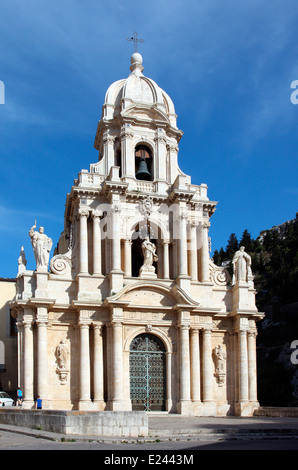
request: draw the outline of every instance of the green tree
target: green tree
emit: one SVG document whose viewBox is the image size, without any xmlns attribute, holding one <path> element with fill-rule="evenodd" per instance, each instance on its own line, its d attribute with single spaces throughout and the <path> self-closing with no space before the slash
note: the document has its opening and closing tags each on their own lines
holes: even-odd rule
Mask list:
<svg viewBox="0 0 298 470">
<path fill-rule="evenodd" d="M 229 238 L 228 241 L 225 252 L 225 259 L 228 260 L 232 260 L 233 257 L 236 251 L 238 250 L 239 246 L 238 240 L 236 234 L 234 233 L 232 233 Z"/>
<path fill-rule="evenodd" d="M 216 265 L 220 266 L 221 262 L 221 261 L 220 257 L 221 258 L 218 250 L 215 250 L 213 254 L 213 260 Z"/>
<path fill-rule="evenodd" d="M 242 237 L 239 243 L 239 246 L 244 246 L 246 252 L 251 253 L 254 249 L 254 241 L 251 237 L 251 235 L 246 228 L 243 232 Z"/>
</svg>

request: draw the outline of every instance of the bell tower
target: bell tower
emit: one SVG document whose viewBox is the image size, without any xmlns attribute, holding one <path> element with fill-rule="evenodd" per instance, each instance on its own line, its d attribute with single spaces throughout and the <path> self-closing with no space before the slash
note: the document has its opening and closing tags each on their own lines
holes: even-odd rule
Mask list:
<svg viewBox="0 0 298 470">
<path fill-rule="evenodd" d="M 96 296 L 102 298 L 117 292 L 129 279 L 134 282 L 139 278 L 170 280 L 190 295 L 193 281 L 209 285 L 210 278 L 208 229 L 210 216 L 215 212 L 216 202 L 208 201 L 206 184 L 193 185 L 190 176 L 182 172 L 178 164 L 178 146 L 183 133 L 177 126 L 177 118 L 173 102 L 167 93 L 152 80 L 144 75 L 143 59 L 140 53 L 134 52 L 131 56 L 130 73 L 127 78 L 115 81 L 107 89 L 93 146 L 98 150 L 98 162 L 90 164 L 89 170 L 82 170 L 67 198 L 65 217 L 65 229 L 59 241 L 57 254 L 63 253 L 70 237 L 74 247 L 71 260 L 72 272 L 78 279 L 78 300 Z M 142 243 L 145 239 L 154 246 L 155 254 L 151 266 L 143 267 L 145 256 Z M 89 274 L 95 286 L 95 276 L 104 276 L 105 282 L 91 290 Z"/>
<path fill-rule="evenodd" d="M 108 88 L 102 110 L 101 119 L 98 124 L 94 146 L 99 152 L 99 162 L 92 167 L 94 171 L 104 175 L 108 175 L 112 166 L 118 166 L 122 181 L 128 184 L 128 190 L 137 190 L 137 181 L 149 181 L 153 182 L 158 192 L 165 194 L 168 188 L 179 174 L 182 174 L 177 162 L 178 144 L 183 134 L 177 127 L 175 109 L 171 99 L 153 80 L 143 76 L 143 59 L 140 53 L 136 52 L 131 55 L 130 74 L 127 79 L 119 80 L 114 83 Z"/>
</svg>

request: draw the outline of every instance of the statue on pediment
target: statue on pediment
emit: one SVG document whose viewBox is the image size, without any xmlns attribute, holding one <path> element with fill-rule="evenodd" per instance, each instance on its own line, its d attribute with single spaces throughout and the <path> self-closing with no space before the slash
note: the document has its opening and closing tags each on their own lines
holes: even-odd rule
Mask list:
<svg viewBox="0 0 298 470">
<path fill-rule="evenodd" d="M 242 281 L 247 282 L 253 279 L 251 268 L 251 256 L 244 251 L 246 247 L 242 246 L 235 254 L 232 261 L 233 269 L 233 274 L 232 285 L 236 285 L 236 282 Z"/>
<path fill-rule="evenodd" d="M 44 232 L 44 228 L 42 227 L 39 228 L 39 231 L 35 231 L 36 225 L 36 221 L 34 226 L 32 226 L 29 232 L 36 262 L 36 268 L 45 268 L 47 269 L 49 261 L 49 254 L 52 247 L 52 239 L 47 236 Z"/>
</svg>

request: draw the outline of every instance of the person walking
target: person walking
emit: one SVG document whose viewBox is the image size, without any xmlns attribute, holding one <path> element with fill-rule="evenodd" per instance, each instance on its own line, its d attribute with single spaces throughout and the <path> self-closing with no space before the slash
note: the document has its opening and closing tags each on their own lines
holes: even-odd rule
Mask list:
<svg viewBox="0 0 298 470">
<path fill-rule="evenodd" d="M 42 409 L 42 400 L 38 394 L 38 397 L 37 397 L 35 405 L 36 409 Z"/>
<path fill-rule="evenodd" d="M 17 405 L 21 407 L 22 405 L 23 396 L 22 391 L 19 386 L 17 389 Z"/>
</svg>

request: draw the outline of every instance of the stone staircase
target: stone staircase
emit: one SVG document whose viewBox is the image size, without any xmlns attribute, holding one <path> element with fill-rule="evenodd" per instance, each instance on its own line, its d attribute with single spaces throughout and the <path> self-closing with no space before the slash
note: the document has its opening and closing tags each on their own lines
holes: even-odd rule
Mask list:
<svg viewBox="0 0 298 470">
<path fill-rule="evenodd" d="M 275 418 L 262 417 L 240 418 L 235 417 L 227 418 L 209 418 L 182 417 L 167 415 L 154 416 L 149 414 L 148 418 L 149 432 L 149 437 L 156 439 L 189 440 L 222 440 L 235 439 L 240 440 L 263 439 L 298 439 L 298 418 Z"/>
</svg>

